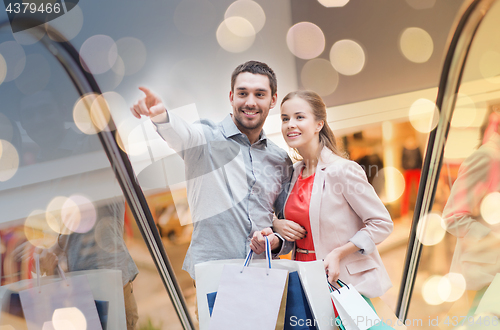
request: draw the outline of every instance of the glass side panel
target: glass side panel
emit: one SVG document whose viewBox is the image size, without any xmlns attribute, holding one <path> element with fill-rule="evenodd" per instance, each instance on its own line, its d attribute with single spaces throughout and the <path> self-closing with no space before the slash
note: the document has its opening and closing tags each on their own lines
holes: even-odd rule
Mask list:
<svg viewBox="0 0 500 330">
<path fill-rule="evenodd" d="M 84 321 L 88 326 L 107 321 L 107 329 L 127 329 L 127 319 L 141 326 L 159 326 L 168 324 L 171 329 L 182 329 L 180 323 L 133 218 L 126 213 L 125 199 L 97 135 L 98 130 L 106 130 L 110 116 L 94 110 L 102 101 L 94 95 L 79 96 L 67 74 L 53 56 L 40 44 L 22 45 L 4 35 L 0 41 L 0 51 L 7 67 L 7 76 L 0 85 L 0 251 L 0 295 L 1 305 L 0 328 L 27 329 L 27 322 L 33 322 L 41 328 L 60 328 L 61 322 L 71 322 L 75 329 L 81 329 Z M 61 280 L 60 266 L 67 280 Z M 63 290 L 63 285 L 70 287 L 71 291 Z M 26 294 L 41 289 L 39 294 Z"/>
<path fill-rule="evenodd" d="M 421 226 L 418 236 L 423 245 L 421 259 L 407 320 L 410 329 L 425 328 L 453 329 L 463 324 L 466 329 L 477 328 L 485 329 L 499 327 L 498 289 L 500 284 L 500 230 L 500 137 L 499 133 L 500 113 L 500 29 L 498 23 L 500 16 L 500 3 L 496 3 L 486 15 L 473 41 L 458 94 L 447 142 L 445 146 L 443 167 L 440 174 L 432 212 L 420 220 Z"/>
</svg>

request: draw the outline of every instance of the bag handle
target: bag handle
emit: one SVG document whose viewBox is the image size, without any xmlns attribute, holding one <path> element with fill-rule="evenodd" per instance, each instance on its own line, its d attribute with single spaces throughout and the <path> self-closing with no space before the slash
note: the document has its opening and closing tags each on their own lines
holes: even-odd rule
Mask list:
<svg viewBox="0 0 500 330">
<path fill-rule="evenodd" d="M 266 248 L 265 246 L 266 259 L 266 263 L 267 265 L 266 270 L 266 274 L 269 275 L 269 269 L 271 269 L 271 250 L 269 241 L 267 236 L 264 236 L 265 240 Z M 242 273 L 245 267 L 249 267 L 250 262 L 253 258 L 254 253 L 253 250 L 250 250 L 246 258 L 243 266 L 240 272 L 241 273 Z"/>
<path fill-rule="evenodd" d="M 340 290 L 337 288 L 332 284 L 328 281 L 328 273 L 327 276 L 327 281 L 330 291 L 330 293 L 334 293 L 332 292 L 336 291 L 340 294 L 341 294 Z M 349 286 L 344 282 L 342 280 L 338 279 L 336 282 L 336 284 L 340 286 L 340 288 L 345 287 L 347 287 L 348 290 L 350 290 Z"/>
<path fill-rule="evenodd" d="M 41 280 L 40 257 L 40 253 L 36 251 L 35 250 L 34 257 L 35 261 L 36 279 L 36 283 L 40 294 L 41 292 Z M 66 284 L 68 287 L 67 279 L 63 270 L 58 261 L 57 262 L 57 268 L 60 275 L 63 280 Z"/>
</svg>

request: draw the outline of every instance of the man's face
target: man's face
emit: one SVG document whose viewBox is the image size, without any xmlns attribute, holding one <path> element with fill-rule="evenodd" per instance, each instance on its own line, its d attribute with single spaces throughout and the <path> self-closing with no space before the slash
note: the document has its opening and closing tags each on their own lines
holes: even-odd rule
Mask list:
<svg viewBox="0 0 500 330">
<path fill-rule="evenodd" d="M 233 108 L 233 118 L 240 131 L 245 134 L 250 133 L 260 132 L 269 113 L 269 110 L 275 106 L 277 99 L 277 94 L 272 95 L 268 76 L 257 74 L 253 74 L 248 72 L 244 72 L 239 74 L 236 78 L 233 91 L 230 92 L 230 101 Z"/>
</svg>

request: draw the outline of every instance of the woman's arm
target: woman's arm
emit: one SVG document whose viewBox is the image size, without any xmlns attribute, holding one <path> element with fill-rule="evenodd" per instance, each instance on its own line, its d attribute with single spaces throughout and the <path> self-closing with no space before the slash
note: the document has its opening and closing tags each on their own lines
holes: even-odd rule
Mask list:
<svg viewBox="0 0 500 330">
<path fill-rule="evenodd" d="M 362 168 L 357 164 L 353 162 L 349 162 L 347 168 L 339 178 L 342 182 L 343 186 L 343 196 L 352 209 L 363 223 L 363 227 L 351 237 L 347 239 L 358 247 L 361 254 L 370 254 L 376 250 L 376 244 L 380 243 L 388 237 L 393 229 L 393 223 L 389 213 L 371 185 L 367 181 L 366 175 Z"/>
</svg>

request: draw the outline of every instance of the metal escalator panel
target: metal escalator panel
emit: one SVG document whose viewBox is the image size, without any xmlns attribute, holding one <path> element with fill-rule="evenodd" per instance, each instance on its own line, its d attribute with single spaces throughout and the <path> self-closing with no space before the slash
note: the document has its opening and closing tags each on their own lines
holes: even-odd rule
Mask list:
<svg viewBox="0 0 500 330">
<path fill-rule="evenodd" d="M 452 329 L 461 325 L 467 330 L 478 326 L 488 329 L 499 324 L 498 318 L 500 301 L 492 293 L 500 284 L 500 230 L 500 101 L 500 1 L 470 1 L 457 25 L 444 66 L 436 104 L 440 110 L 439 125 L 430 135 L 419 193 L 412 228 L 397 310 L 399 318 L 406 321 L 407 329 L 426 328 Z"/>
<path fill-rule="evenodd" d="M 194 328 L 183 297 L 150 212 L 126 154 L 117 143 L 113 113 L 129 110 L 113 87 L 105 84 L 102 92 L 92 75 L 83 69 L 77 51 L 68 42 L 56 42 L 54 32 L 48 37 L 44 28 L 32 30 L 34 36 L 26 32 L 22 38 L 13 39 L 7 24 L 2 24 L 0 30 L 0 71 L 7 73 L 0 80 L 0 220 L 0 328 L 25 329 L 27 320 L 34 320 L 42 325 L 52 322 L 51 316 L 65 314 L 60 309 L 50 310 L 58 291 L 41 296 L 31 313 L 25 305 L 15 304 L 13 298 L 18 291 L 38 285 L 34 279 L 43 275 L 41 285 L 49 285 L 52 281 L 61 282 L 58 266 L 62 269 L 69 283 L 78 275 L 86 275 L 95 300 L 109 302 L 109 309 L 98 316 L 107 318 L 107 329 L 126 329 L 128 321 L 134 319 L 134 311 L 127 306 L 133 303 L 133 295 L 139 307 L 139 326 L 148 325 L 148 317 L 156 307 L 152 305 L 152 294 L 164 313 L 175 317 L 168 320 L 169 325 L 187 329 Z M 80 310 L 81 317 L 70 317 L 68 322 L 86 322 L 87 312 Z M 81 324 L 74 323 L 74 329 L 86 328 Z M 133 292 L 130 284 L 133 280 Z"/>
</svg>

